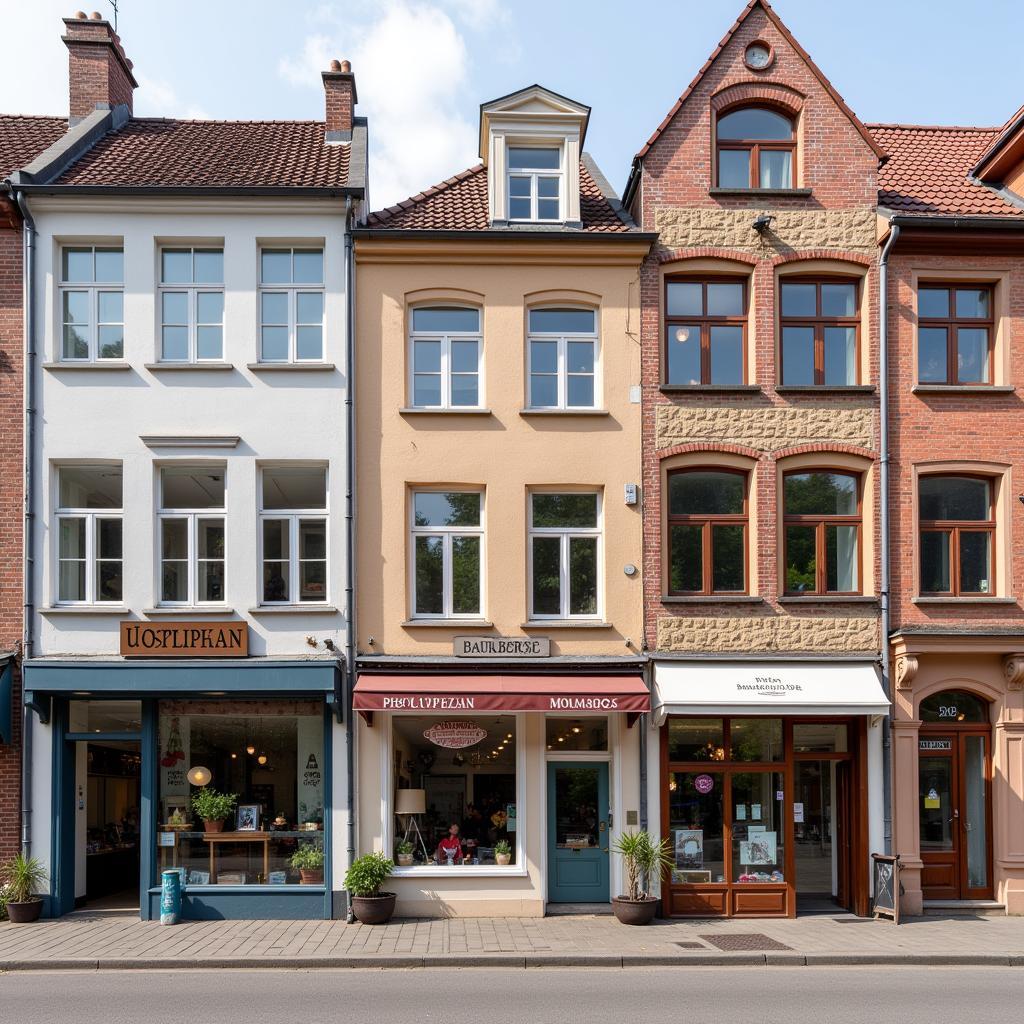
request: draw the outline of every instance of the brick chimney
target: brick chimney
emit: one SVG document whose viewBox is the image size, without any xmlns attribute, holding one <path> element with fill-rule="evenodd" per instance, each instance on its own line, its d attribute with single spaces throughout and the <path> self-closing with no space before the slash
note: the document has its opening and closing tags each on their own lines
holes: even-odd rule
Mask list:
<svg viewBox="0 0 1024 1024">
<path fill-rule="evenodd" d="M 357 101 L 355 82 L 349 61 L 332 60 L 329 70 L 322 73 L 325 91 L 327 141 L 346 141 L 350 139 L 353 125 L 354 107 Z"/>
<path fill-rule="evenodd" d="M 132 63 L 125 54 L 120 39 L 109 22 L 96 12 L 89 16 L 79 10 L 73 17 L 63 19 L 67 32 L 62 38 L 69 51 L 69 121 L 73 124 L 92 113 L 98 107 L 111 109 L 125 104 L 131 114 L 133 102 L 133 91 L 138 85 L 132 73 Z"/>
</svg>

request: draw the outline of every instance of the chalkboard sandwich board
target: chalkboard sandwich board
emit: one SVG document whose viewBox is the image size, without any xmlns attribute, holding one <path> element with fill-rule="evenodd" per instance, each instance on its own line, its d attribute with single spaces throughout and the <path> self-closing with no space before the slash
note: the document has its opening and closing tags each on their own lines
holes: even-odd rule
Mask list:
<svg viewBox="0 0 1024 1024">
<path fill-rule="evenodd" d="M 874 890 L 873 913 L 875 917 L 890 916 L 895 924 L 899 924 L 901 886 L 899 880 L 900 864 L 898 855 L 892 856 L 872 854 Z"/>
</svg>

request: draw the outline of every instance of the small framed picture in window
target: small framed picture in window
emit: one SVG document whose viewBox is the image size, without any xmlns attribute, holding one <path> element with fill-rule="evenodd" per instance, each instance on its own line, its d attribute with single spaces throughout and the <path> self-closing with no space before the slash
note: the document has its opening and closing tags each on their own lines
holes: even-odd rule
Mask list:
<svg viewBox="0 0 1024 1024">
<path fill-rule="evenodd" d="M 257 831 L 259 827 L 260 811 L 260 805 L 238 805 L 237 812 L 236 831 Z"/>
</svg>

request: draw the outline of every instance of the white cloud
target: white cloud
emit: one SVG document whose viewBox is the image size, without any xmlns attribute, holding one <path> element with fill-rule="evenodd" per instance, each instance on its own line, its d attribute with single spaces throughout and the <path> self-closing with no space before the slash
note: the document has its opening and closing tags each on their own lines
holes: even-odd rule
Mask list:
<svg viewBox="0 0 1024 1024">
<path fill-rule="evenodd" d="M 441 0 L 437 2 L 393 0 L 368 6 L 358 2 L 346 6 L 343 18 L 338 10 L 322 6 L 316 10 L 315 30 L 305 38 L 300 55 L 282 59 L 278 71 L 284 80 L 294 85 L 319 86 L 319 74 L 335 58 L 351 60 L 360 98 L 357 113 L 369 117 L 371 204 L 378 208 L 410 196 L 477 162 L 477 124 L 463 113 L 476 105 L 475 97 L 467 104 L 465 95 L 469 66 L 469 52 L 460 24 L 472 30 L 498 24 L 505 15 L 499 0 Z"/>
<path fill-rule="evenodd" d="M 182 101 L 172 86 L 166 81 L 147 77 L 136 70 L 135 74 L 139 85 L 135 93 L 134 104 L 135 115 L 143 117 L 169 117 L 191 119 L 208 119 L 212 116 L 202 108 Z"/>
</svg>

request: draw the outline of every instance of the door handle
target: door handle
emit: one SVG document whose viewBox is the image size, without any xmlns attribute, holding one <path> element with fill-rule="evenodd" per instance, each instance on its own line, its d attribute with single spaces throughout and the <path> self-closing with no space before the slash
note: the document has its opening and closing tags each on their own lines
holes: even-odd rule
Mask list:
<svg viewBox="0 0 1024 1024">
<path fill-rule="evenodd" d="M 601 848 L 602 852 L 606 853 L 610 853 L 609 848 Z"/>
</svg>

